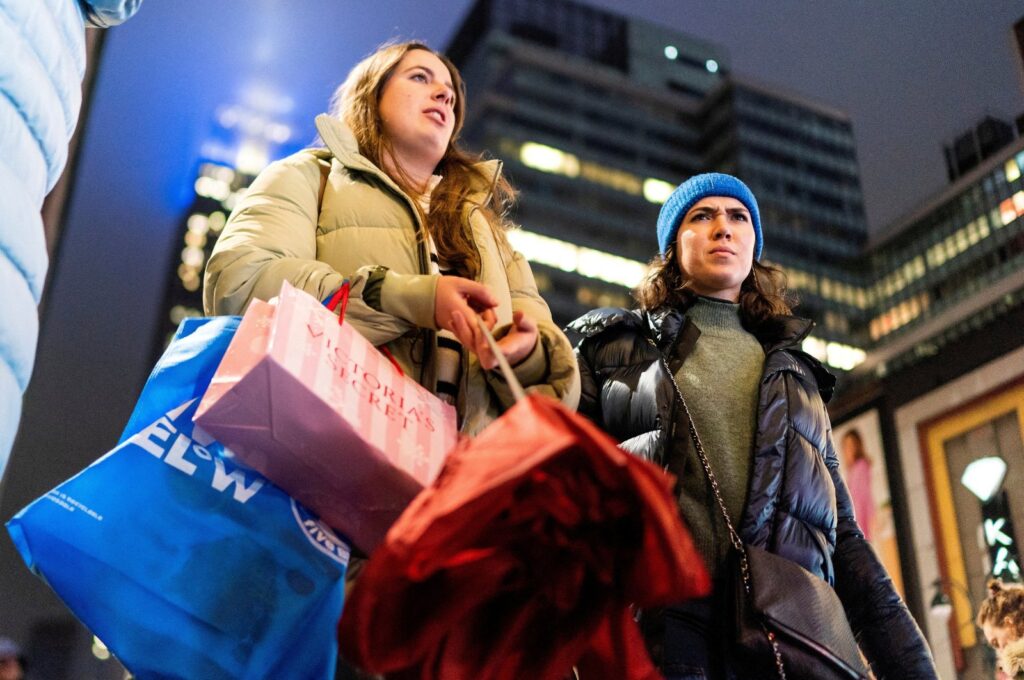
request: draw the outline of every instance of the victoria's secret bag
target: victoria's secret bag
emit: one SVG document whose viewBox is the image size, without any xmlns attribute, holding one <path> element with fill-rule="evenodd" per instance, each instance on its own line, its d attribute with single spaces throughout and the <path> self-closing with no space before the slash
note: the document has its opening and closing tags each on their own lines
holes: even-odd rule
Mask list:
<svg viewBox="0 0 1024 680">
<path fill-rule="evenodd" d="M 735 558 L 735 647 L 740 656 L 757 665 L 774 664 L 780 680 L 867 680 L 868 672 L 864 667 L 854 635 L 846 618 L 842 604 L 832 587 L 793 561 L 742 542 L 727 511 L 714 475 L 680 389 L 666 361 L 662 356 L 662 366 L 672 382 L 687 420 L 696 452 L 708 478 L 718 506 L 727 527 Z"/>
</svg>

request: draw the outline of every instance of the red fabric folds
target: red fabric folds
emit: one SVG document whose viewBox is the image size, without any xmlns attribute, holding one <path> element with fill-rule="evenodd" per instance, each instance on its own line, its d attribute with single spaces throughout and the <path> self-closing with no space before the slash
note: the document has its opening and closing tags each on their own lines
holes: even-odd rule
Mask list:
<svg viewBox="0 0 1024 680">
<path fill-rule="evenodd" d="M 576 664 L 583 679 L 650 680 L 660 677 L 650 661 L 629 608 L 671 604 L 710 592 L 709 577 L 680 519 L 671 490 L 672 480 L 663 471 L 618 449 L 614 441 L 585 419 L 550 399 L 532 395 L 516 405 L 473 440 L 461 442 L 451 454 L 438 480 L 413 501 L 369 560 L 347 602 L 338 630 L 343 656 L 360 667 L 395 678 L 495 680 L 565 678 Z"/>
</svg>

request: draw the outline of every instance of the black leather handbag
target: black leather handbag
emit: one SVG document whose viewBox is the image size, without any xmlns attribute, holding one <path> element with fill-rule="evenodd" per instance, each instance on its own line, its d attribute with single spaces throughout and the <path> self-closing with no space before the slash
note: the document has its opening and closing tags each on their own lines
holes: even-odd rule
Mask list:
<svg viewBox="0 0 1024 680">
<path fill-rule="evenodd" d="M 868 677 L 868 672 L 862 663 L 858 647 L 839 598 L 828 584 L 792 561 L 752 545 L 742 545 L 743 554 L 737 554 L 735 600 L 736 644 L 737 652 L 752 661 L 774 660 L 780 680 L 860 680 Z M 742 574 L 745 555 L 747 578 Z"/>
<path fill-rule="evenodd" d="M 679 387 L 663 356 L 662 367 L 670 378 L 685 415 L 697 455 L 707 476 L 720 511 L 727 527 L 734 554 L 735 651 L 749 666 L 764 668 L 774 664 L 779 680 L 867 680 L 869 676 L 841 602 L 831 586 L 793 561 L 755 546 L 744 544 L 735 529 L 720 493 L 719 487 Z"/>
</svg>

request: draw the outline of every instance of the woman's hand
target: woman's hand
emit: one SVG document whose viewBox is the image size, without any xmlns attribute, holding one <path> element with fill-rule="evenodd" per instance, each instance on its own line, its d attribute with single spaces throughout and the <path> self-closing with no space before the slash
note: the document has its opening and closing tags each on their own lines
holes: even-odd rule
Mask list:
<svg viewBox="0 0 1024 680">
<path fill-rule="evenodd" d="M 468 279 L 452 276 L 441 276 L 438 281 L 435 294 L 435 322 L 438 327 L 452 332 L 461 345 L 479 356 L 486 350 L 490 354 L 485 340 L 477 325 L 475 317 L 479 315 L 489 329 L 493 328 L 496 322 L 496 316 L 493 309 L 499 303 L 488 286 Z M 496 366 L 496 360 L 491 359 Z"/>
<path fill-rule="evenodd" d="M 513 315 L 513 322 L 509 331 L 497 342 L 497 346 L 505 356 L 510 365 L 515 365 L 527 357 L 534 349 L 538 340 L 538 329 L 536 323 L 521 311 L 515 311 Z M 485 347 L 483 351 L 477 353 L 482 366 L 487 369 L 494 369 L 497 365 L 497 361 L 489 347 Z"/>
</svg>

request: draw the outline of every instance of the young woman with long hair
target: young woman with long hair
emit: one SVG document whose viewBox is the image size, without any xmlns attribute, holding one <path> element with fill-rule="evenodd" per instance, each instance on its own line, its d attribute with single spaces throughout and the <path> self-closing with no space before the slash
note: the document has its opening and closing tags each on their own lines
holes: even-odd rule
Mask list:
<svg viewBox="0 0 1024 680">
<path fill-rule="evenodd" d="M 238 203 L 214 249 L 205 274 L 204 302 L 207 314 L 240 314 L 251 299 L 276 296 L 283 280 L 321 299 L 329 298 L 348 279 L 352 291 L 345 319 L 375 345 L 386 347 L 409 376 L 456 405 L 462 432 L 476 433 L 513 401 L 501 374 L 489 370 L 497 364 L 475 322 L 477 314 L 494 330 L 499 346 L 524 385 L 576 405 L 580 384 L 572 349 L 537 290 L 530 266 L 508 243 L 506 212 L 515 196 L 497 161 L 486 161 L 461 149 L 457 141 L 465 116 L 465 89 L 458 71 L 448 59 L 416 41 L 383 46 L 355 66 L 334 96 L 330 114 L 318 116 L 316 123 L 324 147 L 305 150 L 267 166 Z"/>
<path fill-rule="evenodd" d="M 780 270 L 760 262 L 763 238 L 757 201 L 746 185 L 731 175 L 714 173 L 695 176 L 678 187 L 661 209 L 657 227 L 659 250 L 636 294 L 639 310 L 599 309 L 580 318 L 569 327 L 584 337 L 576 349 L 583 383 L 580 410 L 620 441 L 620 447 L 662 466 L 675 475 L 679 509 L 712 576 L 714 589 L 709 597 L 641 615 L 641 623 L 651 654 L 668 679 L 777 678 L 774 660 L 767 656 L 758 668 L 741 667 L 730 645 L 732 546 L 720 499 L 743 542 L 787 558 L 834 587 L 862 650 L 879 678 L 937 678 L 932 659 L 921 633 L 856 524 L 846 488 L 840 476 L 825 405 L 835 381 L 820 363 L 799 349 L 812 324 L 792 315 Z M 699 457 L 690 428 L 691 418 L 718 484 L 714 489 Z"/>
</svg>

